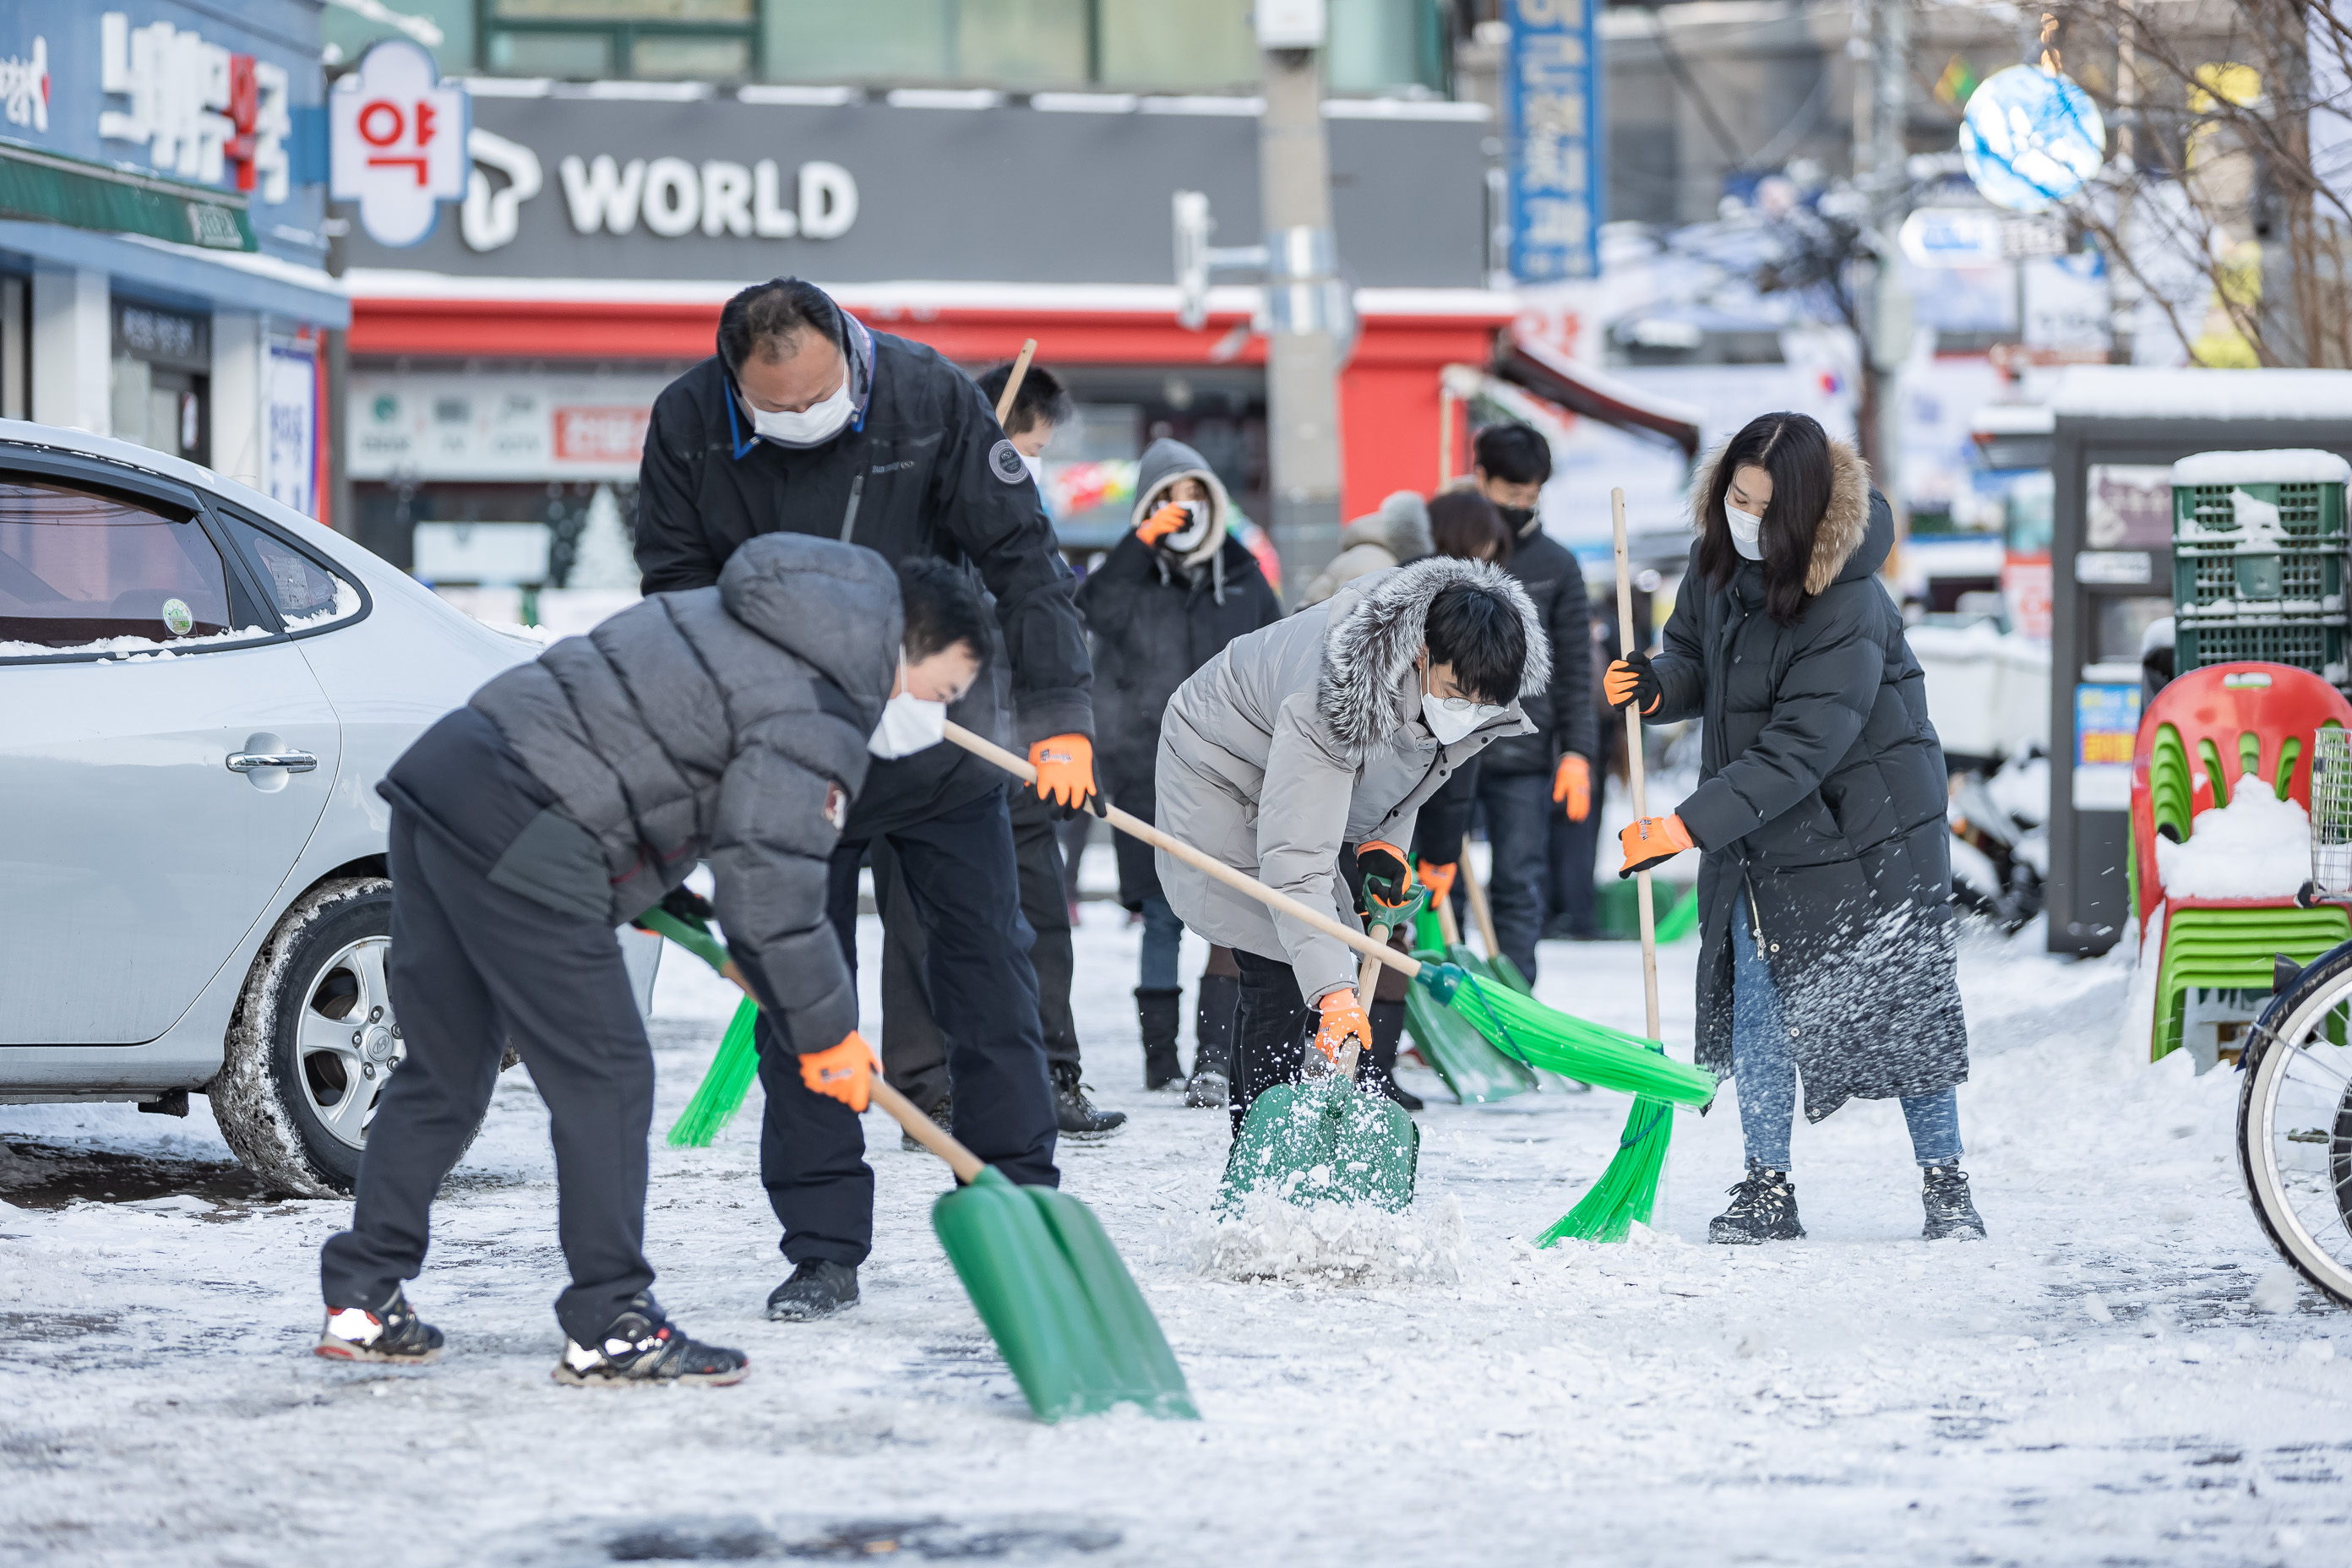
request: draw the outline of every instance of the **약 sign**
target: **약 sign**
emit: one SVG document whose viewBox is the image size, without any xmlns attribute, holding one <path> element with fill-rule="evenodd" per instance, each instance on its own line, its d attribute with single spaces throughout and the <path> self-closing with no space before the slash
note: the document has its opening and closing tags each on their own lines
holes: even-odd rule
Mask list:
<svg viewBox="0 0 2352 1568">
<path fill-rule="evenodd" d="M 341 80 L 329 97 L 331 197 L 358 202 L 362 227 L 378 243 L 397 248 L 416 245 L 433 234 L 440 204 L 464 200 L 471 165 L 467 153 L 469 97 L 461 88 L 440 85 L 437 64 L 427 51 L 402 38 L 372 46 L 357 71 Z"/>
</svg>

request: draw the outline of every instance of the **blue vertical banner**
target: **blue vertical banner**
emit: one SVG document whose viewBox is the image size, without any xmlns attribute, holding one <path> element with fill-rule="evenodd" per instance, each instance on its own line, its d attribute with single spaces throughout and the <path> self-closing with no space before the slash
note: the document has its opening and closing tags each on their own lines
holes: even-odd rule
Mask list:
<svg viewBox="0 0 2352 1568">
<path fill-rule="evenodd" d="M 1517 280 L 1529 283 L 1591 278 L 1598 274 L 1597 237 L 1602 216 L 1595 0 L 1509 0 L 1510 48 L 1503 84 L 1510 187 L 1511 268 Z"/>
</svg>

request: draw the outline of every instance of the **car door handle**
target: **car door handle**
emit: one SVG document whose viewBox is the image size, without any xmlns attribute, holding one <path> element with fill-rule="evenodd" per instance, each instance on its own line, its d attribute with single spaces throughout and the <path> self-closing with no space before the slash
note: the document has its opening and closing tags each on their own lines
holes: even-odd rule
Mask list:
<svg viewBox="0 0 2352 1568">
<path fill-rule="evenodd" d="M 226 765 L 229 770 L 242 773 L 249 773 L 258 769 L 278 768 L 292 773 L 305 773 L 317 769 L 319 760 L 310 753 L 296 751 L 269 752 L 237 752 L 226 756 Z"/>
</svg>

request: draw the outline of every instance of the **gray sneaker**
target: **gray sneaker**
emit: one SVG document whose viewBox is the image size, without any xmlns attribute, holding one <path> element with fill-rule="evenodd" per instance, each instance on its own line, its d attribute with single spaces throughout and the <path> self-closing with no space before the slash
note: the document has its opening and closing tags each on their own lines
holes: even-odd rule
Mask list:
<svg viewBox="0 0 2352 1568">
<path fill-rule="evenodd" d="M 1957 1163 L 1924 1167 L 1923 1203 L 1925 1216 L 1922 1239 L 1986 1239 L 1986 1228 L 1971 1200 L 1969 1179 Z"/>
</svg>

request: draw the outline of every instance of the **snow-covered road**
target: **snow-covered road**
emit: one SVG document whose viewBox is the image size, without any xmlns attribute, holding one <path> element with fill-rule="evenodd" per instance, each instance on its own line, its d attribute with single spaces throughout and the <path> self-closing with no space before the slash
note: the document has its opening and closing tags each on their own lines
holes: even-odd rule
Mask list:
<svg viewBox="0 0 2352 1568">
<path fill-rule="evenodd" d="M 1115 1415 L 1050 1428 L 1034 1424 L 933 1242 L 924 1214 L 943 1172 L 871 1116 L 880 1236 L 855 1312 L 814 1327 L 768 1324 L 759 1309 L 782 1272 L 756 1164 L 756 1100 L 709 1152 L 655 1150 L 650 1240 L 664 1303 L 697 1335 L 750 1349 L 756 1373 L 739 1389 L 591 1393 L 557 1388 L 552 1166 L 529 1077 L 512 1071 L 439 1208 L 436 1254 L 412 1295 L 452 1342 L 440 1364 L 394 1373 L 316 1361 L 316 1249 L 347 1205 L 258 1201 L 199 1110 L 184 1123 L 110 1107 L 0 1108 L 0 1563 L 437 1565 L 912 1556 L 1139 1563 L 2338 1563 L 2352 1562 L 2352 1321 L 2285 1277 L 2247 1213 L 2231 1149 L 2236 1077 L 2191 1078 L 2184 1053 L 2152 1069 L 2125 1028 L 2127 964 L 2045 959 L 2036 937 L 1972 945 L 1963 962 L 1977 1064 L 1960 1105 L 1989 1243 L 1923 1245 L 1916 1177 L 1895 1106 L 1858 1102 L 1795 1141 L 1806 1241 L 1754 1250 L 1706 1246 L 1705 1226 L 1741 1164 L 1734 1110 L 1680 1121 L 1663 1229 L 1619 1247 L 1527 1246 L 1602 1167 L 1626 1109 L 1617 1097 L 1541 1095 L 1475 1110 L 1432 1102 L 1412 1237 L 1427 1266 L 1351 1279 L 1234 1280 L 1202 1269 L 1225 1121 L 1141 1091 L 1131 1002 L 1136 933 L 1097 902 L 1080 932 L 1078 1011 L 1098 1098 L 1134 1117 L 1108 1142 L 1064 1149 L 1065 1184 L 1099 1214 L 1153 1301 L 1205 1415 L 1198 1425 Z M 684 1103 L 714 1047 L 728 997 L 674 957 L 661 987 L 659 1127 Z M 1548 943 L 1545 998 L 1638 1029 L 1637 949 Z M 1666 1036 L 1688 1042 L 1692 949 L 1665 952 Z M 867 922 L 868 1022 L 878 932 Z"/>
</svg>

